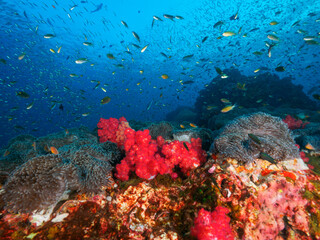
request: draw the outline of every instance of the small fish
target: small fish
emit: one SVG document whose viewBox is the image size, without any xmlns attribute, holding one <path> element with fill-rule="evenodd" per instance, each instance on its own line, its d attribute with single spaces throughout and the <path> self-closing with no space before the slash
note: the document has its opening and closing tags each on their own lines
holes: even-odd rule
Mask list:
<svg viewBox="0 0 320 240">
<path fill-rule="evenodd" d="M 106 55 L 108 56 L 107 57 L 110 59 L 115 59 L 114 55 L 110 53 Z"/>
<path fill-rule="evenodd" d="M 254 141 L 256 143 L 260 145 L 261 144 L 261 140 L 255 135 L 250 133 L 248 135 L 250 139 Z"/>
<path fill-rule="evenodd" d="M 73 77 L 77 77 L 78 75 L 74 73 L 72 73 L 68 76 Z"/>
<path fill-rule="evenodd" d="M 189 149 L 186 143 L 187 142 L 183 142 L 183 144 L 187 151 L 189 151 Z"/>
<path fill-rule="evenodd" d="M 175 16 L 176 19 L 182 20 L 185 19 L 181 16 Z"/>
<path fill-rule="evenodd" d="M 70 10 L 70 11 L 75 10 L 73 9 L 79 5 L 75 5 L 71 7 Z"/>
<path fill-rule="evenodd" d="M 21 60 L 25 57 L 26 53 L 22 53 L 22 54 L 18 56 L 18 60 Z"/>
<path fill-rule="evenodd" d="M 103 3 L 99 4 L 95 10 L 91 11 L 91 13 L 97 12 L 98 11 L 102 9 L 103 4 L 101 4 Z"/>
<path fill-rule="evenodd" d="M 260 158 L 269 162 L 276 165 L 277 163 L 274 158 L 271 157 L 271 156 L 264 152 L 261 152 L 260 154 Z"/>
<path fill-rule="evenodd" d="M 132 32 L 133 36 L 140 42 L 140 38 L 137 33 L 136 34 L 133 30 Z"/>
<path fill-rule="evenodd" d="M 213 105 L 209 105 L 205 108 L 209 111 L 216 108 L 218 107 Z"/>
<path fill-rule="evenodd" d="M 183 57 L 183 60 L 186 60 L 191 58 L 195 55 L 193 54 L 189 55 L 187 55 Z"/>
<path fill-rule="evenodd" d="M 162 76 L 161 74 L 161 78 L 166 79 L 170 78 L 169 77 L 167 74 L 163 74 Z"/>
<path fill-rule="evenodd" d="M 80 58 L 76 60 L 75 63 L 78 64 L 82 64 L 88 62 L 88 59 L 86 58 Z"/>
<path fill-rule="evenodd" d="M 10 151 L 8 150 L 6 150 L 3 155 L 3 157 L 5 157 L 9 155 L 10 153 Z"/>
<path fill-rule="evenodd" d="M 221 110 L 222 113 L 226 113 L 232 110 L 236 107 L 236 104 L 232 105 L 229 105 L 225 107 Z"/>
<path fill-rule="evenodd" d="M 268 23 L 273 26 L 273 25 L 277 25 L 279 23 L 276 21 L 271 21 L 273 22 Z"/>
<path fill-rule="evenodd" d="M 18 96 L 24 98 L 28 98 L 31 96 L 27 93 L 22 91 L 18 91 L 17 93 L 16 91 L 16 96 Z"/>
<path fill-rule="evenodd" d="M 1 58 L 0 61 L 1 63 L 6 64 L 7 63 L 6 60 Z"/>
<path fill-rule="evenodd" d="M 268 57 L 271 58 L 271 52 L 272 48 L 276 45 L 273 44 L 270 44 L 268 50 Z"/>
<path fill-rule="evenodd" d="M 219 22 L 215 23 L 213 27 L 216 28 L 223 25 L 225 23 L 221 21 L 217 21 Z"/>
<path fill-rule="evenodd" d="M 50 52 L 55 53 L 55 50 L 51 48 L 50 49 L 49 48 Z"/>
<path fill-rule="evenodd" d="M 89 115 L 91 113 L 89 112 L 85 113 L 83 113 L 82 116 L 85 117 Z"/>
<path fill-rule="evenodd" d="M 237 34 L 231 31 L 227 31 L 222 34 L 224 37 L 228 37 L 236 35 Z"/>
<path fill-rule="evenodd" d="M 150 110 L 153 103 L 153 100 L 151 100 L 148 105 L 146 109 L 148 112 Z"/>
<path fill-rule="evenodd" d="M 284 72 L 285 70 L 286 69 L 282 66 L 279 66 L 275 68 L 275 71 L 280 72 Z"/>
<path fill-rule="evenodd" d="M 111 98 L 107 96 L 103 98 L 100 103 L 103 105 L 104 104 L 106 104 L 110 102 L 111 100 Z"/>
<path fill-rule="evenodd" d="M 90 42 L 83 42 L 83 45 L 88 46 L 92 46 L 94 45 Z"/>
<path fill-rule="evenodd" d="M 311 36 L 307 36 L 302 39 L 305 41 L 311 41 L 315 39 L 317 37 Z"/>
<path fill-rule="evenodd" d="M 60 53 L 62 46 L 60 46 L 57 51 L 58 55 Z"/>
<path fill-rule="evenodd" d="M 193 123 L 190 123 L 189 125 L 194 128 L 197 128 L 197 125 Z"/>
<path fill-rule="evenodd" d="M 225 98 L 221 98 L 220 101 L 224 103 L 231 103 L 230 100 L 229 100 Z"/>
<path fill-rule="evenodd" d="M 160 53 L 163 57 L 168 58 L 168 57 L 165 53 L 161 52 Z"/>
<path fill-rule="evenodd" d="M 174 17 L 174 16 L 168 14 L 164 14 L 163 17 L 169 19 L 173 21 Z"/>
<path fill-rule="evenodd" d="M 132 46 L 133 46 L 139 49 L 140 47 L 140 46 L 133 43 L 132 42 Z"/>
<path fill-rule="evenodd" d="M 32 145 L 32 146 L 35 152 L 36 150 L 36 142 L 34 141 Z"/>
<path fill-rule="evenodd" d="M 180 124 L 180 128 L 184 129 L 186 127 L 182 124 Z"/>
<path fill-rule="evenodd" d="M 310 150 L 315 151 L 315 148 L 309 143 L 307 143 L 305 147 L 306 149 Z"/>
<path fill-rule="evenodd" d="M 229 19 L 232 20 L 238 20 L 239 18 L 238 17 L 238 13 L 239 9 L 236 14 L 232 15 Z"/>
<path fill-rule="evenodd" d="M 55 155 L 58 155 L 59 153 L 59 151 L 53 146 L 50 147 L 50 152 Z"/>
<path fill-rule="evenodd" d="M 148 45 L 147 45 L 141 49 L 141 53 L 142 53 L 147 49 Z"/>
<path fill-rule="evenodd" d="M 43 36 L 45 37 L 43 38 L 50 39 L 54 37 L 56 36 L 53 34 L 47 34 Z"/>
<path fill-rule="evenodd" d="M 208 36 L 206 36 L 202 39 L 202 43 L 204 43 L 208 38 Z"/>
<path fill-rule="evenodd" d="M 276 36 L 272 34 L 268 34 L 270 35 L 267 35 L 268 39 L 275 41 L 279 41 L 279 38 Z"/>
<path fill-rule="evenodd" d="M 237 88 L 241 90 L 246 91 L 247 89 L 245 87 L 246 84 L 245 83 L 241 84 L 242 83 L 237 83 Z"/>
<path fill-rule="evenodd" d="M 122 21 L 121 22 L 127 29 L 128 27 L 128 26 L 126 22 Z"/>
<path fill-rule="evenodd" d="M 26 108 L 28 110 L 32 108 L 34 104 L 34 102 L 30 103 Z"/>
<path fill-rule="evenodd" d="M 220 75 L 224 74 L 223 73 L 222 70 L 218 67 L 215 67 L 216 72 Z"/>
<path fill-rule="evenodd" d="M 263 53 L 259 51 L 256 51 L 252 53 L 255 54 L 253 55 L 259 56 L 263 55 Z"/>
<path fill-rule="evenodd" d="M 162 19 L 156 16 L 153 16 L 153 19 L 160 21 L 164 21 Z"/>
</svg>

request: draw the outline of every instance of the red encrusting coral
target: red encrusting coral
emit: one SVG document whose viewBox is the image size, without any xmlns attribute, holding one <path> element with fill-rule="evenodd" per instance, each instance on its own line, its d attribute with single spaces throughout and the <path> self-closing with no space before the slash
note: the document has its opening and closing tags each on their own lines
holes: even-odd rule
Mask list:
<svg viewBox="0 0 320 240">
<path fill-rule="evenodd" d="M 306 125 L 310 123 L 308 122 L 304 122 L 301 120 L 300 119 L 298 120 L 293 117 L 289 115 L 288 114 L 284 120 L 283 118 L 283 122 L 284 122 L 289 126 L 287 127 L 291 130 L 298 129 L 302 128 L 301 129 L 305 128 Z"/>
<path fill-rule="evenodd" d="M 118 119 L 114 118 L 104 119 L 102 117 L 99 121 L 97 125 L 99 129 L 98 130 L 99 141 L 102 143 L 103 142 L 110 141 L 116 143 L 119 147 L 124 145 L 125 138 L 125 134 L 124 133 L 127 128 L 130 128 L 129 124 L 125 118 L 122 117 Z"/>
<path fill-rule="evenodd" d="M 199 240 L 210 240 L 214 239 L 225 240 L 231 240 L 235 239 L 235 235 L 232 230 L 230 226 L 230 218 L 225 214 L 229 213 L 229 209 L 221 206 L 219 206 L 212 212 L 206 211 L 204 208 L 200 209 L 197 216 L 194 221 L 194 227 L 191 228 L 191 235 L 195 236 Z"/>
<path fill-rule="evenodd" d="M 132 130 L 124 117 L 123 117 L 118 120 L 114 118 L 106 119 L 101 118 L 98 124 L 98 134 L 100 138 L 100 142 L 110 141 L 116 143 L 125 150 L 126 155 L 116 167 L 116 177 L 121 180 L 128 180 L 130 172 L 135 172 L 138 177 L 145 179 L 151 179 L 160 174 L 171 174 L 172 178 L 177 178 L 177 174 L 173 172 L 174 167 L 178 166 L 185 175 L 191 170 L 196 168 L 202 163 L 206 162 L 206 153 L 202 148 L 201 139 L 191 139 L 191 143 L 178 141 L 168 142 L 159 135 L 156 140 L 152 140 L 149 130 L 139 131 Z"/>
</svg>

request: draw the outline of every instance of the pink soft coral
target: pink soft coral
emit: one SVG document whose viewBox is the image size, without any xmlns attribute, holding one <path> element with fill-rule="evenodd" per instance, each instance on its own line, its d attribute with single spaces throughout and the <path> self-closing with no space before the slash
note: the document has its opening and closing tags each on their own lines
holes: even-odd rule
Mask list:
<svg viewBox="0 0 320 240">
<path fill-rule="evenodd" d="M 198 216 L 195 218 L 194 225 L 191 229 L 191 234 L 196 237 L 200 240 L 211 240 L 215 239 L 224 240 L 232 240 L 236 238 L 230 226 L 230 218 L 225 214 L 229 213 L 229 209 L 219 206 L 212 212 L 207 211 L 202 209 L 198 212 Z"/>
</svg>

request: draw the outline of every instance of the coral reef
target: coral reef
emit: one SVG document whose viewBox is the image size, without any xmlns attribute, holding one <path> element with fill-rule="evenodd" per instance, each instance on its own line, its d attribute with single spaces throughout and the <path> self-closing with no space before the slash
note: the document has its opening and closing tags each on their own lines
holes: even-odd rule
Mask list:
<svg viewBox="0 0 320 240">
<path fill-rule="evenodd" d="M 234 120 L 224 127 L 219 137 L 215 139 L 214 143 L 213 152 L 221 158 L 233 158 L 243 162 L 251 162 L 260 156 L 261 153 L 266 153 L 277 161 L 282 161 L 288 159 L 293 159 L 299 157 L 299 152 L 286 124 L 279 118 L 260 112 L 253 114 L 242 116 Z M 260 143 L 258 143 L 250 138 L 248 134 L 254 134 L 259 139 Z"/>
<path fill-rule="evenodd" d="M 294 85 L 291 78 L 287 77 L 280 79 L 276 74 L 264 73 L 254 76 L 247 76 L 241 75 L 240 71 L 233 69 L 224 69 L 223 73 L 227 74 L 229 78 L 221 78 L 220 75 L 214 78 L 209 85 L 199 92 L 199 96 L 196 100 L 195 107 L 200 121 L 198 124 L 207 126 L 208 119 L 217 114 L 219 114 L 221 109 L 225 106 L 220 99 L 224 98 L 228 99 L 231 103 L 237 103 L 237 105 L 245 108 L 276 107 L 274 108 L 283 107 L 296 108 L 313 110 L 317 110 L 317 105 L 304 93 L 301 85 Z M 244 83 L 246 87 L 241 87 Z M 284 93 L 283 89 L 287 89 Z M 213 105 L 216 108 L 212 108 Z"/>
<path fill-rule="evenodd" d="M 72 143 L 60 146 L 58 155 L 47 154 L 29 160 L 12 173 L 8 182 L 2 187 L 0 202 L 1 209 L 0 228 L 1 239 L 160 239 L 183 239 L 187 240 L 200 239 L 244 239 L 248 240 L 263 239 L 298 239 L 307 240 L 320 239 L 320 176 L 315 174 L 320 169 L 317 164 L 312 172 L 301 157 L 279 161 L 276 165 L 268 161 L 258 158 L 244 165 L 243 160 L 222 155 L 206 160 L 200 139 L 190 139 L 191 142 L 167 141 L 160 136 L 156 140 L 152 140 L 148 130 L 136 131 L 127 127 L 122 147 L 127 157 L 139 167 L 129 165 L 133 163 L 124 161 L 128 169 L 123 168 L 124 174 L 134 172 L 127 181 L 115 180 L 114 185 L 110 177 L 111 163 L 114 157 L 120 159 L 123 153 L 114 142 L 97 143 L 97 139 L 74 139 Z M 248 126 L 253 127 L 255 137 L 247 138 L 245 148 L 272 148 L 268 144 L 277 144 L 279 140 L 286 141 L 291 146 L 293 142 L 286 124 L 279 119 L 263 113 L 257 113 L 236 119 L 225 128 L 225 133 L 243 136 L 248 136 Z M 307 164 L 313 164 L 319 157 L 310 155 L 309 151 L 299 153 L 304 158 L 310 158 Z M 54 207 L 46 219 L 39 211 L 46 208 L 50 202 Z M 148 158 L 153 158 L 165 164 L 164 168 L 158 169 L 155 162 L 149 165 Z M 76 191 L 72 197 L 55 204 L 65 196 L 61 192 Z M 153 176 L 155 170 L 165 172 L 169 169 L 180 174 L 157 174 Z M 149 180 L 139 177 L 141 173 L 150 176 Z M 21 214 L 20 208 L 28 209 L 27 214 Z M 195 159 L 205 162 L 199 166 Z M 185 159 L 189 161 L 180 165 Z M 14 214 L 7 210 L 20 213 Z M 32 210 L 38 210 L 36 215 Z"/>
</svg>

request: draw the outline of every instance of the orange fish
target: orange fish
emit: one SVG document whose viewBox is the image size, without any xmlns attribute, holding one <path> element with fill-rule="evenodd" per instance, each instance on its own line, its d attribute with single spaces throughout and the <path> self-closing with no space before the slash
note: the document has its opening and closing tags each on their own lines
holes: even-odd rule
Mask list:
<svg viewBox="0 0 320 240">
<path fill-rule="evenodd" d="M 192 123 L 189 124 L 189 125 L 194 128 L 198 128 L 196 127 L 198 126 Z"/>
<path fill-rule="evenodd" d="M 65 129 L 65 135 L 68 135 L 69 133 L 68 129 Z"/>
<path fill-rule="evenodd" d="M 309 150 L 313 150 L 314 152 L 315 148 L 309 143 L 307 144 L 306 144 L 305 148 Z"/>
<path fill-rule="evenodd" d="M 180 128 L 185 128 L 185 126 L 181 124 L 180 123 Z"/>
<path fill-rule="evenodd" d="M 55 147 L 51 146 L 50 149 L 51 153 L 55 154 L 53 155 L 58 155 L 59 153 L 57 149 Z"/>
<path fill-rule="evenodd" d="M 170 78 L 169 77 L 167 74 L 163 74 L 162 76 L 161 74 L 161 78 L 166 79 Z"/>
</svg>

